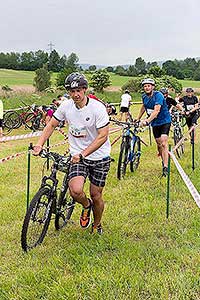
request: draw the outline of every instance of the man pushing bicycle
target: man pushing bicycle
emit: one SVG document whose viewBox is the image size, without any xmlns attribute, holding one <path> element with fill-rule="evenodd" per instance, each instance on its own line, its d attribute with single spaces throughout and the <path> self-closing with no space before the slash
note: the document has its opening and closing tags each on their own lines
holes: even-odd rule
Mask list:
<svg viewBox="0 0 200 300">
<path fill-rule="evenodd" d="M 100 102 L 86 96 L 86 92 L 88 87 L 88 83 L 86 79 L 82 74 L 76 73 L 72 73 L 65 79 L 65 88 L 69 91 L 70 99 L 63 102 L 56 111 L 50 121 L 45 128 L 37 143 L 34 147 L 33 154 L 38 155 L 46 141 L 51 135 L 60 122 L 65 120 L 69 124 L 68 136 L 71 158 L 71 163 L 69 171 L 69 185 L 70 193 L 74 200 L 83 206 L 82 212 L 80 218 L 80 224 L 82 228 L 88 228 L 91 221 L 91 210 L 93 210 L 94 222 L 92 225 L 92 233 L 96 232 L 102 234 L 101 220 L 104 208 L 104 202 L 102 198 L 102 194 L 106 179 L 110 166 L 110 152 L 111 148 L 108 136 L 109 132 L 109 118 L 104 105 Z M 87 198 L 83 190 L 85 181 L 88 176 L 90 183 L 90 195 L 91 199 Z"/>
</svg>

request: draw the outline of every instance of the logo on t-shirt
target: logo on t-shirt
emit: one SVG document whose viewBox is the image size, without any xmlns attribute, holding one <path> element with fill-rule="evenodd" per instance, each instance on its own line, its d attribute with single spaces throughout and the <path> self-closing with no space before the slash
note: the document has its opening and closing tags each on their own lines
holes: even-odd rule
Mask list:
<svg viewBox="0 0 200 300">
<path fill-rule="evenodd" d="M 88 117 L 87 116 L 86 121 L 89 121 L 91 119 Z"/>
</svg>

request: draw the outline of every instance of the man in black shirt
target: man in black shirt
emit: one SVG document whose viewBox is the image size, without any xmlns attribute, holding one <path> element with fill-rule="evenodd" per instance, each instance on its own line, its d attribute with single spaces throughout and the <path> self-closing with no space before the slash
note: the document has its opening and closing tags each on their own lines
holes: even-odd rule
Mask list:
<svg viewBox="0 0 200 300">
<path fill-rule="evenodd" d="M 171 112 L 173 108 L 174 107 L 179 108 L 177 109 L 182 110 L 182 106 L 175 100 L 170 96 L 167 88 L 163 88 L 159 90 L 161 91 L 160 92 L 163 94 L 167 104 L 169 112 L 171 113 Z"/>
<path fill-rule="evenodd" d="M 191 88 L 187 88 L 186 91 L 186 95 L 179 99 L 179 102 L 182 102 L 185 110 L 186 122 L 189 129 L 195 124 L 196 124 L 198 117 L 198 112 L 197 114 L 198 106 L 198 99 L 194 94 L 194 90 Z"/>
<path fill-rule="evenodd" d="M 191 88 L 187 88 L 186 91 L 186 95 L 179 99 L 179 102 L 182 102 L 185 110 L 186 123 L 189 130 L 193 125 L 197 124 L 198 114 L 198 99 L 194 94 L 194 90 Z M 190 135 L 192 136 L 191 132 Z M 191 141 L 192 143 L 192 140 Z"/>
</svg>

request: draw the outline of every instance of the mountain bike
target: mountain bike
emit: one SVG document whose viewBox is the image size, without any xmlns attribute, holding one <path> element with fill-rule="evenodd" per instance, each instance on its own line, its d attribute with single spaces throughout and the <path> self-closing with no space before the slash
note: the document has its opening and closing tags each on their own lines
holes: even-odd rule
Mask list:
<svg viewBox="0 0 200 300">
<path fill-rule="evenodd" d="M 139 136 L 137 135 L 141 130 L 140 125 L 139 127 L 139 122 L 132 123 L 113 120 L 115 123 L 123 128 L 122 139 L 120 147 L 120 151 L 118 160 L 117 173 L 117 177 L 119 180 L 126 175 L 127 165 L 130 164 L 130 171 L 133 172 L 138 168 L 140 162 L 141 152 L 141 140 Z"/>
<path fill-rule="evenodd" d="M 42 127 L 42 112 L 39 110 L 37 105 L 33 104 L 32 105 L 26 106 L 26 108 L 21 107 L 22 111 L 21 112 L 15 111 L 11 111 L 7 112 L 4 119 L 5 119 L 5 127 L 10 128 L 10 130 L 16 129 L 22 126 L 23 124 L 25 127 L 25 129 L 30 129 L 34 131 L 40 129 L 40 127 L 44 128 L 44 124 Z"/>
<path fill-rule="evenodd" d="M 26 213 L 23 223 L 21 235 L 21 243 L 22 249 L 26 252 L 31 249 L 42 243 L 47 232 L 51 218 L 52 214 L 55 214 L 55 226 L 56 230 L 63 228 L 67 224 L 71 217 L 75 204 L 74 200 L 70 197 L 68 189 L 68 175 L 70 163 L 70 157 L 63 156 L 57 153 L 51 152 L 47 152 L 46 150 L 42 150 L 40 154 L 41 158 L 47 158 L 53 160 L 50 176 L 44 176 L 42 179 L 41 185 L 39 189 L 31 201 Z M 65 173 L 60 191 L 58 193 L 58 183 L 57 174 L 58 170 Z"/>
<path fill-rule="evenodd" d="M 183 137 L 182 128 L 182 126 L 180 124 L 180 116 L 182 117 L 178 111 L 176 111 L 172 113 L 172 119 L 173 131 L 173 135 L 174 145 L 176 146 Z M 176 147 L 176 152 L 179 159 L 184 152 L 184 144 L 183 141 L 177 149 Z"/>
</svg>

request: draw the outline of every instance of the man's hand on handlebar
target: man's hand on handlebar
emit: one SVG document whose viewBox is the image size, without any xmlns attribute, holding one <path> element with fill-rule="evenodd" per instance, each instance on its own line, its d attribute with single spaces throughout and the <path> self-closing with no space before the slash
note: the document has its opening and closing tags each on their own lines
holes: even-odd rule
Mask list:
<svg viewBox="0 0 200 300">
<path fill-rule="evenodd" d="M 38 156 L 42 150 L 44 148 L 40 145 L 37 145 L 33 146 L 33 147 L 32 151 L 33 149 L 32 153 L 34 156 Z"/>
</svg>

